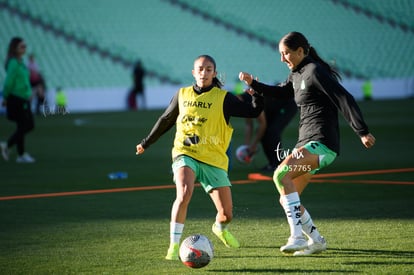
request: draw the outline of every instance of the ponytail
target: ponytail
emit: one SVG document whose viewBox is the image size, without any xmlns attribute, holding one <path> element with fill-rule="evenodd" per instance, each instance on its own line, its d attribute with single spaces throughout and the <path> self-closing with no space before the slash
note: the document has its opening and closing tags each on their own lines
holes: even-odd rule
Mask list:
<svg viewBox="0 0 414 275">
<path fill-rule="evenodd" d="M 215 87 L 222 88 L 223 86 L 222 80 L 221 82 L 217 77 L 214 77 L 212 81 L 212 82 Z"/>
<path fill-rule="evenodd" d="M 338 80 L 340 80 L 342 79 L 339 73 L 330 65 L 319 56 L 316 51 L 312 46 L 309 46 L 308 55 L 312 57 L 313 59 L 319 63 L 330 72 L 331 75 Z"/>
</svg>

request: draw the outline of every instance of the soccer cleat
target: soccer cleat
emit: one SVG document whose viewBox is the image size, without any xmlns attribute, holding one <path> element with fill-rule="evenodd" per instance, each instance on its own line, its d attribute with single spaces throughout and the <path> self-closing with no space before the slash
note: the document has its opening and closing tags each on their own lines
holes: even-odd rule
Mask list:
<svg viewBox="0 0 414 275">
<path fill-rule="evenodd" d="M 35 161 L 36 160 L 27 153 L 25 153 L 22 155 L 17 157 L 16 162 L 19 163 L 34 163 Z"/>
<path fill-rule="evenodd" d="M 167 252 L 167 254 L 165 258 L 167 260 L 179 260 L 179 244 L 170 244 L 170 246 Z"/>
<path fill-rule="evenodd" d="M 3 142 L 0 143 L 0 148 L 2 156 L 5 161 L 8 161 L 9 159 L 9 153 L 7 143 Z"/>
<path fill-rule="evenodd" d="M 239 242 L 238 241 L 228 230 L 229 229 L 219 230 L 216 225 L 217 224 L 213 224 L 212 229 L 213 233 L 223 242 L 226 247 L 233 248 L 239 248 L 240 246 Z"/>
<path fill-rule="evenodd" d="M 327 245 L 326 241 L 322 235 L 319 239 L 319 241 L 315 241 L 317 242 L 310 240 L 308 242 L 308 248 L 307 248 L 303 250 L 294 252 L 293 256 L 304 256 L 308 255 L 321 253 L 327 249 Z"/>
<path fill-rule="evenodd" d="M 296 251 L 298 251 L 306 249 L 308 246 L 307 240 L 303 237 L 289 237 L 287 244 L 281 247 L 280 250 L 281 252 L 286 253 L 293 253 Z"/>
</svg>

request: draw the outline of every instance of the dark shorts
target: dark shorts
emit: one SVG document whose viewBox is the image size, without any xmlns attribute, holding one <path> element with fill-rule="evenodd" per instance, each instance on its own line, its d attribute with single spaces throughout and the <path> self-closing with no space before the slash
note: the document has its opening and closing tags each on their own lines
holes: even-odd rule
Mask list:
<svg viewBox="0 0 414 275">
<path fill-rule="evenodd" d="M 25 100 L 16 96 L 10 95 L 7 99 L 7 118 L 12 121 L 19 122 L 33 120 L 33 116 L 31 110 L 31 105 L 29 100 Z"/>
</svg>

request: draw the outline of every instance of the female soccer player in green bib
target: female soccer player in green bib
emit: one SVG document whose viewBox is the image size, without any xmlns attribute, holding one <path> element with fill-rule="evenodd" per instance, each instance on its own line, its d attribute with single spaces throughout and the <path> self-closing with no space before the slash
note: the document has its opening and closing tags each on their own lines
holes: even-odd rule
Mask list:
<svg viewBox="0 0 414 275">
<path fill-rule="evenodd" d="M 229 179 L 227 171 L 229 162 L 226 152 L 229 146 L 233 130 L 230 124 L 230 117 L 257 117 L 263 109 L 263 98 L 256 93 L 252 93 L 253 99 L 252 103 L 244 103 L 231 93 L 221 89 L 222 83 L 217 79 L 216 64 L 213 58 L 207 55 L 202 55 L 195 59 L 192 74 L 197 84 L 179 89 L 168 107 L 155 124 L 149 135 L 140 142 L 136 147 L 137 154 L 141 154 L 162 135 L 176 124 L 176 131 L 172 153 L 172 166 L 176 188 L 176 198 L 171 209 L 170 236 L 170 245 L 166 256 L 166 260 L 178 260 L 179 243 L 182 235 L 188 207 L 193 193 L 195 183 L 199 182 L 211 198 L 217 210 L 216 218 L 212 228 L 213 233 L 228 247 L 236 248 L 240 246 L 238 240 L 228 231 L 228 225 L 233 217 L 232 210 L 233 206 Z"/>
</svg>

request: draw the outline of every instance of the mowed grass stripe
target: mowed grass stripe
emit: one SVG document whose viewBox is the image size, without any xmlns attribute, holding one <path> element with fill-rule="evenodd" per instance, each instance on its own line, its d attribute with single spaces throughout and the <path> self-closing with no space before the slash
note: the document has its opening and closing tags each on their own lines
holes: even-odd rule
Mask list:
<svg viewBox="0 0 414 275">
<path fill-rule="evenodd" d="M 0 197 L 0 201 L 23 199 L 32 199 L 39 198 L 58 197 L 67 196 L 86 195 L 111 193 L 154 190 L 175 188 L 175 185 L 160 185 L 156 186 L 149 186 L 133 187 L 117 188 L 93 190 L 89 190 L 65 192 L 21 195 Z M 413 172 L 414 168 L 403 168 L 401 169 L 395 169 L 379 170 L 365 171 L 343 172 L 323 174 L 315 175 L 311 182 L 326 183 L 350 183 L 373 184 L 408 184 L 406 185 L 414 184 L 414 181 L 395 181 L 373 180 L 355 180 L 333 179 L 318 179 L 323 178 L 327 175 L 331 177 L 340 176 L 345 176 L 364 175 L 392 173 L 407 172 Z M 264 175 L 252 173 L 248 175 L 249 179 L 245 180 L 232 181 L 232 184 L 246 184 L 255 183 L 259 180 L 272 180 L 272 178 Z M 198 188 L 201 184 L 196 184 Z"/>
<path fill-rule="evenodd" d="M 139 191 L 156 190 L 163 189 L 170 189 L 175 188 L 175 185 L 159 185 L 157 186 L 146 186 L 136 187 L 114 188 L 109 189 L 89 190 L 78 191 L 64 192 L 49 193 L 39 194 L 32 194 L 24 195 L 8 196 L 0 197 L 0 201 L 23 199 L 45 198 L 52 197 L 72 196 L 81 195 L 88 195 L 110 193 L 126 192 Z M 252 180 L 240 180 L 238 181 L 233 181 L 232 184 L 244 184 L 257 182 Z M 195 184 L 196 187 L 200 187 L 200 184 Z"/>
</svg>

